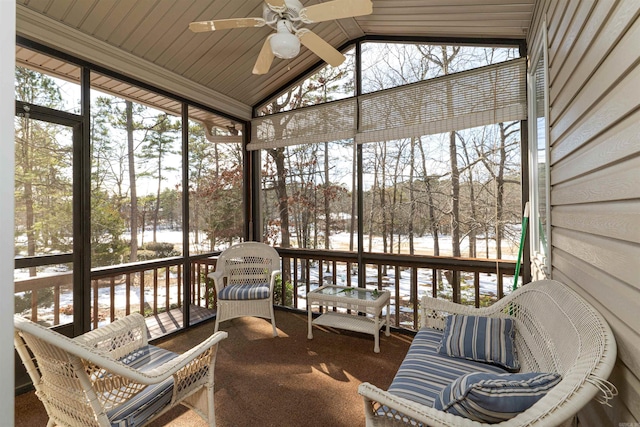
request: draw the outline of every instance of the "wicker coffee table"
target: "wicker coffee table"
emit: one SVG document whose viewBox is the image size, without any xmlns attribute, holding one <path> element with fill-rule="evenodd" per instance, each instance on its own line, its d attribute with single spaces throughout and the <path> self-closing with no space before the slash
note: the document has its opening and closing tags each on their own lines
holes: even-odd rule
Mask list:
<svg viewBox="0 0 640 427">
<path fill-rule="evenodd" d="M 374 336 L 374 352 L 379 353 L 379 329 L 386 324 L 385 336 L 390 336 L 390 292 L 362 288 L 327 285 L 311 291 L 307 294 L 308 326 L 308 339 L 313 339 L 312 324 L 370 334 Z M 312 306 L 315 302 L 319 307 L 324 307 L 324 313 L 313 321 L 312 316 Z M 343 308 L 354 311 L 354 314 L 344 313 L 329 310 L 329 307 Z M 386 304 L 386 318 L 382 319 L 382 309 Z M 359 316 L 358 313 L 365 313 Z"/>
</svg>

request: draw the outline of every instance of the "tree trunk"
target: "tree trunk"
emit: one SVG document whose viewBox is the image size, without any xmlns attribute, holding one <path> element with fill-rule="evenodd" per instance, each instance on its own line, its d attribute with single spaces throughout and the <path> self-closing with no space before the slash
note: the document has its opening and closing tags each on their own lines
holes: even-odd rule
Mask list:
<svg viewBox="0 0 640 427">
<path fill-rule="evenodd" d="M 325 142 L 324 145 L 325 150 L 324 169 L 325 180 L 324 203 L 325 225 L 325 232 L 324 245 L 326 250 L 330 250 L 330 193 L 329 195 L 330 187 L 329 164 L 329 149 L 328 142 Z M 327 263 L 327 270 L 329 267 L 329 263 Z"/>
<path fill-rule="evenodd" d="M 391 213 L 389 231 L 389 253 L 394 253 L 394 242 L 396 231 L 396 217 L 399 211 L 398 206 L 398 194 L 399 190 L 398 185 L 398 171 L 400 162 L 399 158 L 395 163 L 393 178 L 393 186 L 391 206 L 392 206 Z M 397 233 L 398 237 L 398 241 L 397 245 L 398 253 L 400 253 L 400 233 L 399 229 Z M 386 271 L 387 266 L 385 266 L 385 275 Z M 402 194 L 400 194 L 400 199 L 402 198 Z"/>
<path fill-rule="evenodd" d="M 504 231 L 504 186 L 505 184 L 504 175 L 506 152 L 506 136 L 504 123 L 499 123 L 500 135 L 500 150 L 498 170 L 496 177 L 496 258 L 501 260 L 502 256 L 501 244 L 503 239 Z"/>
<path fill-rule="evenodd" d="M 281 241 L 281 247 L 286 248 L 290 248 L 289 217 L 289 208 L 286 184 L 286 176 L 284 152 L 284 148 L 276 148 L 268 151 L 274 160 L 276 167 L 276 193 L 278 200 L 278 207 L 280 219 Z M 282 282 L 285 283 L 291 282 L 291 271 L 289 262 L 282 262 Z"/>
<path fill-rule="evenodd" d="M 456 136 L 455 132 L 450 132 L 449 137 L 449 147 L 451 167 L 451 207 L 450 218 L 452 242 L 452 256 L 457 257 L 461 257 L 460 246 L 460 235 L 459 222 L 460 218 L 459 209 L 460 184 L 459 179 L 459 171 L 457 163 L 457 157 Z"/>
<path fill-rule="evenodd" d="M 354 238 L 356 233 L 356 229 L 357 207 L 357 196 L 358 190 L 362 192 L 362 189 L 357 189 L 357 174 L 355 173 L 357 168 L 357 145 L 354 139 L 353 144 L 352 174 L 351 201 L 351 206 L 350 229 L 349 250 L 352 251 L 354 250 Z"/>
<path fill-rule="evenodd" d="M 473 181 L 473 175 L 470 168 L 469 171 L 470 181 L 469 185 L 470 185 L 469 193 L 471 212 L 471 221 L 469 225 L 469 249 L 468 253 L 470 258 L 475 258 L 476 256 L 477 233 L 476 228 L 476 222 L 477 214 L 476 210 L 475 191 Z"/>
<path fill-rule="evenodd" d="M 27 252 L 28 256 L 35 256 L 35 246 L 36 248 L 35 223 L 32 176 L 33 176 L 32 152 L 31 148 L 33 135 L 30 118 L 26 117 L 24 120 L 24 128 L 25 140 L 22 146 L 25 182 L 24 183 L 24 195 L 27 244 Z M 37 272 L 35 267 L 29 267 L 29 277 L 35 277 Z"/>
<path fill-rule="evenodd" d="M 388 224 L 387 217 L 388 215 L 386 203 L 386 163 L 387 143 L 383 141 L 381 156 L 379 164 L 381 172 L 380 193 L 380 207 L 382 215 L 382 225 L 383 253 L 387 253 L 388 245 Z"/>
<path fill-rule="evenodd" d="M 153 242 L 156 243 L 157 241 L 157 231 L 159 214 L 160 202 L 161 189 L 162 177 L 162 153 L 159 153 L 158 164 L 158 182 L 157 189 L 156 200 L 154 208 L 153 225 Z"/>
<path fill-rule="evenodd" d="M 409 239 L 409 251 L 412 256 L 415 252 L 414 241 L 414 220 L 416 216 L 416 204 L 414 186 L 414 174 L 415 152 L 416 139 L 420 138 L 411 138 L 410 155 L 409 168 L 410 166 L 409 189 L 410 202 L 409 217 L 408 229 Z"/>
<path fill-rule="evenodd" d="M 468 225 L 469 229 L 468 235 L 469 243 L 468 255 L 471 259 L 476 257 L 476 250 L 477 232 L 476 228 L 478 221 L 477 209 L 476 205 L 475 194 L 474 176 L 473 172 L 472 161 L 469 155 L 466 142 L 462 144 L 465 157 L 467 176 L 468 176 L 470 212 L 470 220 Z"/>
<path fill-rule="evenodd" d="M 369 217 L 369 231 L 368 229 L 369 240 L 368 251 L 371 252 L 372 250 L 373 232 L 375 205 L 375 194 L 378 187 L 378 173 L 377 150 L 378 146 L 376 143 L 375 147 L 374 160 L 374 178 L 373 185 L 370 191 L 371 197 Z"/>
<path fill-rule="evenodd" d="M 138 241 L 137 237 L 138 229 L 138 216 L 137 193 L 136 182 L 135 161 L 134 150 L 133 127 L 133 107 L 131 101 L 125 101 L 126 119 L 127 145 L 128 165 L 130 188 L 131 203 L 130 216 L 131 239 L 130 244 L 130 262 L 136 262 L 137 260 Z M 144 235 L 144 227 L 142 232 Z"/>
<path fill-rule="evenodd" d="M 428 212 L 428 218 L 427 218 L 432 236 L 434 248 L 433 255 L 435 256 L 439 256 L 439 229 L 435 214 L 435 210 L 433 196 L 433 191 L 431 185 L 431 179 L 428 174 L 426 159 L 426 156 L 421 142 L 418 146 L 420 150 L 421 158 L 425 187 L 425 191 L 427 196 Z"/>
<path fill-rule="evenodd" d="M 276 194 L 278 198 L 278 204 L 279 216 L 281 220 L 280 228 L 281 232 L 281 246 L 285 248 L 290 247 L 289 218 L 289 207 L 287 190 L 286 185 L 286 174 L 284 158 L 284 148 L 277 148 L 269 151 L 274 159 L 276 166 Z"/>
</svg>

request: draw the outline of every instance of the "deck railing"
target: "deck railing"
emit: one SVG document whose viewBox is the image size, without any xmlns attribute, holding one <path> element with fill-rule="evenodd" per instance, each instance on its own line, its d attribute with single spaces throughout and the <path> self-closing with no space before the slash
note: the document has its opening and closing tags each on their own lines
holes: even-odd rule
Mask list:
<svg viewBox="0 0 640 427">
<path fill-rule="evenodd" d="M 284 304 L 297 308 L 306 309 L 306 293 L 316 287 L 328 284 L 334 284 L 344 286 L 358 286 L 381 290 L 385 289 L 391 292 L 391 314 L 394 326 L 415 330 L 419 328 L 418 305 L 421 298 L 425 294 L 479 307 L 489 305 L 509 292 L 515 271 L 515 261 L 426 256 L 422 255 L 406 255 L 375 253 L 363 253 L 361 257 L 356 253 L 335 251 L 278 248 L 283 263 L 283 279 L 278 284 L 279 288 L 276 292 L 280 305 L 284 294 Z M 359 266 L 365 266 L 361 272 Z"/>
<path fill-rule="evenodd" d="M 282 258 L 282 279 L 277 283 L 275 304 L 305 310 L 306 306 L 306 293 L 324 284 L 332 284 L 390 290 L 391 296 L 393 326 L 415 330 L 419 327 L 418 304 L 422 295 L 429 295 L 476 306 L 488 305 L 504 296 L 510 288 L 515 270 L 515 261 L 371 253 L 358 254 L 350 252 L 285 248 L 277 248 Z M 91 315 L 92 327 L 98 327 L 101 322 L 109 323 L 122 316 L 137 311 L 149 316 L 184 306 L 183 279 L 184 260 L 180 257 L 98 268 L 91 270 L 92 302 Z M 31 319 L 38 322 L 38 290 L 52 288 L 53 326 L 60 323 L 60 314 L 69 309 L 60 302 L 63 294 L 72 292 L 72 273 L 68 272 L 52 276 L 38 277 L 16 281 L 16 293 L 31 291 Z M 203 254 L 190 261 L 190 305 L 213 310 L 216 305 L 214 288 L 206 275 L 215 269 L 215 254 Z"/>
<path fill-rule="evenodd" d="M 182 279 L 183 259 L 178 257 L 152 261 L 147 261 L 115 266 L 96 268 L 91 270 L 92 302 L 92 325 L 95 329 L 101 321 L 112 322 L 117 318 L 137 311 L 145 315 L 156 315 L 160 312 L 168 311 L 172 308 L 182 307 Z M 110 300 L 105 310 L 105 303 L 100 303 L 105 297 L 105 292 Z M 120 301 L 116 306 L 116 296 Z"/>
<path fill-rule="evenodd" d="M 15 280 L 14 285 L 14 292 L 17 294 L 30 294 L 29 301 L 31 321 L 38 322 L 39 293 L 52 288 L 52 307 L 53 313 L 52 324 L 56 325 L 60 324 L 60 316 L 61 312 L 69 310 L 69 307 L 63 307 L 61 301 L 62 295 L 66 293 L 72 294 L 73 284 L 73 272 L 63 272 L 53 275 L 39 276 L 23 279 Z"/>
<path fill-rule="evenodd" d="M 183 307 L 183 259 L 179 257 L 96 268 L 91 270 L 91 327 L 96 328 L 102 323 L 110 323 L 118 318 L 133 312 L 140 312 L 146 316 L 155 315 L 174 309 Z M 52 326 L 61 324 L 61 315 L 73 315 L 73 271 L 64 272 L 16 280 L 14 285 L 16 294 L 29 295 L 28 309 L 31 320 L 35 322 L 41 321 Z M 190 265 L 190 304 L 211 309 L 215 308 L 215 296 L 211 286 L 207 283 L 206 276 L 215 267 L 215 258 L 206 257 L 192 261 Z"/>
</svg>

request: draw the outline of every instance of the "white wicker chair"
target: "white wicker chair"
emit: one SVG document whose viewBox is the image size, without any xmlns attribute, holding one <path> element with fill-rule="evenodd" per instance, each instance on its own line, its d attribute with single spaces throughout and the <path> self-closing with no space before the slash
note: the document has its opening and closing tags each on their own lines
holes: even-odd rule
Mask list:
<svg viewBox="0 0 640 427">
<path fill-rule="evenodd" d="M 73 339 L 16 315 L 14 319 L 14 344 L 33 382 L 37 395 L 44 405 L 49 417 L 48 427 L 56 425 L 75 427 L 126 425 L 144 426 L 178 404 L 191 408 L 211 426 L 215 426 L 214 401 L 214 368 L 218 343 L 228 335 L 224 332 L 214 334 L 197 346 L 181 355 L 148 344 L 146 323 L 142 315 L 136 313 Z"/>
<path fill-rule="evenodd" d="M 232 246 L 222 252 L 216 263 L 216 270 L 207 276 L 214 281 L 217 297 L 217 310 L 215 327 L 214 331 L 218 331 L 219 324 L 224 321 L 239 317 L 248 316 L 259 317 L 270 319 L 273 327 L 273 337 L 278 336 L 275 320 L 273 304 L 273 296 L 276 277 L 280 274 L 280 257 L 275 249 L 263 243 L 255 242 L 244 242 Z"/>
<path fill-rule="evenodd" d="M 510 316 L 516 320 L 516 349 L 521 367 L 520 372 L 554 372 L 562 374 L 562 380 L 544 397 L 526 411 L 498 425 L 503 426 L 558 426 L 569 422 L 579 410 L 595 397 L 598 402 L 606 404 L 617 392 L 616 388 L 606 380 L 613 369 L 616 358 L 616 343 L 610 327 L 600 314 L 586 301 L 564 284 L 550 280 L 541 280 L 526 285 L 489 307 L 479 309 L 429 297 L 423 297 L 421 307 L 421 325 L 443 331 L 445 315 L 457 314 L 499 317 Z M 488 426 L 398 397 L 366 382 L 359 386 L 359 393 L 364 397 L 366 426 L 383 426 L 418 425 L 459 427 L 470 426 Z"/>
</svg>

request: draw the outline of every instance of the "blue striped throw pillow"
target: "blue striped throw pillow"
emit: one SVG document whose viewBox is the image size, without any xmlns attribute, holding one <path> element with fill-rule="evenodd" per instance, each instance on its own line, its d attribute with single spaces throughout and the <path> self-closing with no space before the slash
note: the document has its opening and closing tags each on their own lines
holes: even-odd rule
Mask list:
<svg viewBox="0 0 640 427">
<path fill-rule="evenodd" d="M 534 372 L 511 374 L 475 373 L 463 375 L 444 388 L 434 403 L 434 408 L 479 422 L 494 423 L 503 421 L 513 418 L 533 405 L 561 380 L 561 375 L 554 373 L 544 373 Z"/>
<path fill-rule="evenodd" d="M 477 316 L 451 315 L 445 319 L 445 327 L 441 344 L 438 351 L 449 356 L 493 364 L 500 366 L 510 371 L 519 371 L 519 366 L 515 346 L 515 324 L 511 318 L 494 318 Z"/>
</svg>

